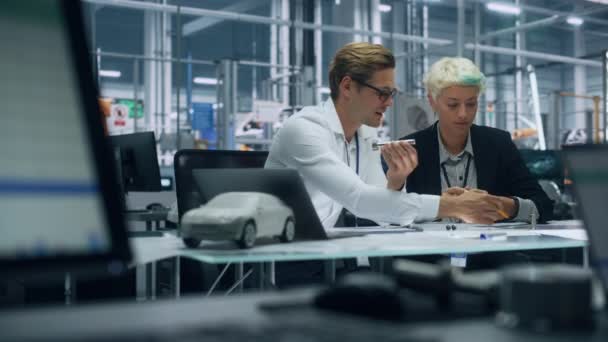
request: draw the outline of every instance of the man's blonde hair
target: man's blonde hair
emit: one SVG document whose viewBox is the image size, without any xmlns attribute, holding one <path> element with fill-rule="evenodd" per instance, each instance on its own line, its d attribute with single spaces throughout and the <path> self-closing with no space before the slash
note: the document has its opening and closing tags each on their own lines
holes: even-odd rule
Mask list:
<svg viewBox="0 0 608 342">
<path fill-rule="evenodd" d="M 435 100 L 444 89 L 453 86 L 474 86 L 478 87 L 480 95 L 485 89 L 485 76 L 472 61 L 466 58 L 458 57 L 444 57 L 433 64 L 423 81 L 424 85 L 427 90 Z"/>
<path fill-rule="evenodd" d="M 330 65 L 329 70 L 329 76 L 330 96 L 334 101 L 338 98 L 340 81 L 346 76 L 349 76 L 356 81 L 366 82 L 370 80 L 375 72 L 390 68 L 395 68 L 395 59 L 391 51 L 379 44 L 373 44 L 365 42 L 347 44 L 338 51 Z"/>
</svg>

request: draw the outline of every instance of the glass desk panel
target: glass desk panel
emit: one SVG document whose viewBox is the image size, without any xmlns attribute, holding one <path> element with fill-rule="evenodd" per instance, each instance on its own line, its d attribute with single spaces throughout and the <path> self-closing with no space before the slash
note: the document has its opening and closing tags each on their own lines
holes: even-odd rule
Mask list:
<svg viewBox="0 0 608 342">
<path fill-rule="evenodd" d="M 161 238 L 151 237 L 131 239 L 136 255 L 135 263 L 145 263 L 173 256 L 182 256 L 208 263 L 292 261 L 309 260 L 326 260 L 357 257 L 380 257 L 464 253 L 477 253 L 503 251 L 564 248 L 578 248 L 587 246 L 587 241 L 579 239 L 572 239 L 549 235 L 552 231 L 557 234 L 581 229 L 551 230 L 535 230 L 521 229 L 511 230 L 501 229 L 497 231 L 508 233 L 506 238 L 486 240 L 479 239 L 480 233 L 497 232 L 495 228 L 483 229 L 477 228 L 469 230 L 464 229 L 448 232 L 428 227 L 422 232 L 413 232 L 389 234 L 372 234 L 364 236 L 318 241 L 306 241 L 283 243 L 270 239 L 257 241 L 253 249 L 240 249 L 231 241 L 212 242 L 204 240 L 197 249 L 186 248 L 180 238 L 167 233 Z"/>
</svg>

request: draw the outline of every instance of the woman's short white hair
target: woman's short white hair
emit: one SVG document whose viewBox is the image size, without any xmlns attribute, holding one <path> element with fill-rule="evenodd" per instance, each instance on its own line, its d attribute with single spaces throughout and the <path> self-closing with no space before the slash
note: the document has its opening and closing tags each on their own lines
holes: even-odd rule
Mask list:
<svg viewBox="0 0 608 342">
<path fill-rule="evenodd" d="M 425 87 L 431 94 L 435 100 L 444 89 L 453 86 L 478 86 L 480 95 L 485 89 L 485 76 L 472 61 L 466 58 L 458 57 L 444 57 L 432 65 L 429 71 L 426 75 L 423 81 Z"/>
</svg>

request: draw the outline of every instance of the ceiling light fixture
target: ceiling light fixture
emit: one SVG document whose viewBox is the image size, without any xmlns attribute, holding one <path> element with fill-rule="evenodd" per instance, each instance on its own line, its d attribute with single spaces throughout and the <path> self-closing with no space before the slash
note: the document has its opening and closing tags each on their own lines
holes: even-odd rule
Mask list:
<svg viewBox="0 0 608 342">
<path fill-rule="evenodd" d="M 569 16 L 566 20 L 567 23 L 574 26 L 579 26 L 583 24 L 584 22 L 584 20 L 582 18 L 573 16 Z"/>
<path fill-rule="evenodd" d="M 120 78 L 121 76 L 121 72 L 116 70 L 99 70 L 99 76 L 101 77 L 116 78 Z"/>
<path fill-rule="evenodd" d="M 379 11 L 385 13 L 390 12 L 392 10 L 392 6 L 387 4 L 379 4 L 378 7 Z"/>
<path fill-rule="evenodd" d="M 521 12 L 521 8 L 515 5 L 507 3 L 501 2 L 491 2 L 486 4 L 486 8 L 489 10 L 506 14 L 515 15 L 519 15 Z"/>
<path fill-rule="evenodd" d="M 195 77 L 192 81 L 196 84 L 207 85 L 217 85 L 218 83 L 217 79 L 213 78 L 205 77 Z"/>
</svg>

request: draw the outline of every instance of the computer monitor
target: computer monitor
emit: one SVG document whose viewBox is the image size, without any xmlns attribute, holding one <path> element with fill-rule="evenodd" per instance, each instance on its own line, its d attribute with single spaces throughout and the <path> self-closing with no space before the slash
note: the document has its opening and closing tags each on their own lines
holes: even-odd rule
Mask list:
<svg viewBox="0 0 608 342">
<path fill-rule="evenodd" d="M 0 39 L 2 46 L 0 57 L 0 174 L 0 279 L 60 272 L 117 272 L 123 269 L 131 257 L 123 215 L 124 201 L 116 186 L 115 173 L 105 171 L 113 162 L 108 145 L 105 140 L 95 84 L 82 19 L 82 12 L 79 1 L 29 0 L 6 0 L 0 2 Z"/>
<path fill-rule="evenodd" d="M 140 132 L 136 133 L 119 135 L 109 137 L 112 147 L 113 145 L 117 172 L 122 188 L 125 193 L 134 191 L 143 192 L 157 192 L 162 190 L 160 172 L 158 161 L 155 136 L 153 132 Z"/>
</svg>

